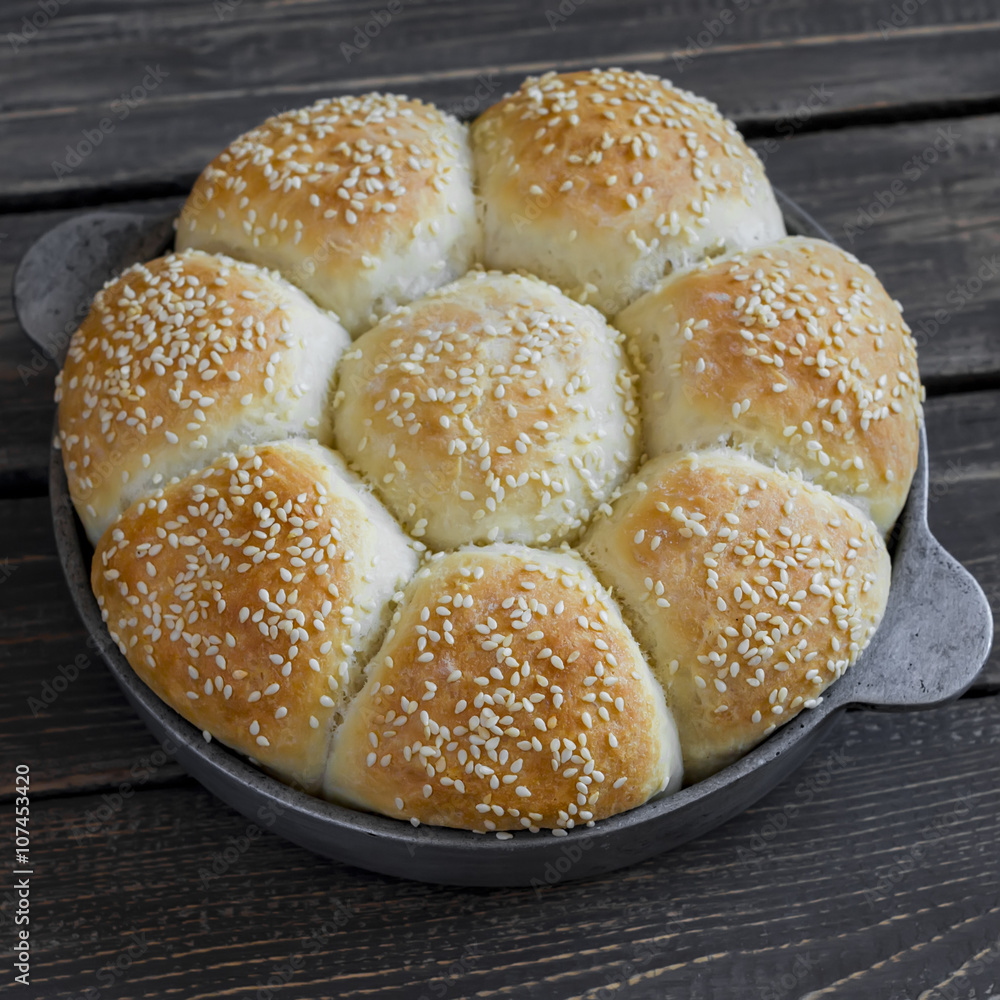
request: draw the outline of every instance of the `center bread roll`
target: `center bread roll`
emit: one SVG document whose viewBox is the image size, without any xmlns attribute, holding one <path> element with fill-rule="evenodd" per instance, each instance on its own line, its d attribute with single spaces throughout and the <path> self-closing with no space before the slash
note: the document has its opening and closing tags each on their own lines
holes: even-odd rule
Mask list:
<svg viewBox="0 0 1000 1000">
<path fill-rule="evenodd" d="M 502 541 L 547 544 L 576 538 L 592 514 L 633 469 L 638 455 L 637 410 L 621 337 L 595 309 L 575 303 L 552 286 L 527 277 L 475 272 L 392 315 L 361 337 L 342 359 L 335 398 L 334 423 L 338 447 L 367 477 L 406 529 L 433 549 L 452 548 L 468 542 Z"/>
<path fill-rule="evenodd" d="M 606 586 L 612 587 L 663 685 L 679 729 L 687 783 L 698 781 L 733 762 L 804 708 L 817 704 L 825 688 L 858 659 L 880 622 L 888 598 L 891 570 L 888 553 L 875 525 L 856 508 L 809 483 L 726 450 L 659 457 L 646 464 L 614 503 L 611 515 L 596 520 L 580 548 Z"/>
<path fill-rule="evenodd" d="M 392 597 L 417 568 L 417 556 L 394 521 L 350 474 L 336 454 L 315 443 L 288 441 L 244 449 L 134 504 L 102 538 L 93 558 L 92 586 L 111 635 L 139 677 L 183 717 L 284 780 L 312 792 L 318 791 L 332 730 L 362 681 L 361 670 L 388 622 Z"/>
<path fill-rule="evenodd" d="M 325 784 L 326 796 L 412 822 L 486 831 L 549 828 L 561 832 L 637 806 L 658 792 L 679 788 L 681 771 L 676 731 L 661 691 L 614 603 L 578 555 L 501 544 L 433 556 L 410 584 L 380 650 L 367 669 L 367 681 L 336 734 Z"/>
</svg>

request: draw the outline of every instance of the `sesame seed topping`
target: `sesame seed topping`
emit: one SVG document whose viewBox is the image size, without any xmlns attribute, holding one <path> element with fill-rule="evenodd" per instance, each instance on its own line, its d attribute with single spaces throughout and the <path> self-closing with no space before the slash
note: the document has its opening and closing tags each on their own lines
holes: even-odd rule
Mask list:
<svg viewBox="0 0 1000 1000">
<path fill-rule="evenodd" d="M 298 400 L 313 390 L 298 372 L 306 342 L 286 331 L 289 318 L 316 311 L 301 293 L 272 273 L 228 258 L 193 251 L 169 254 L 145 264 L 132 265 L 97 293 L 89 313 L 71 340 L 60 385 L 60 437 L 73 498 L 93 496 L 114 508 L 106 469 L 116 468 L 129 489 L 121 493 L 122 510 L 130 499 L 152 492 L 166 470 L 175 475 L 180 461 L 201 466 L 214 459 L 234 433 L 229 417 L 219 424 L 211 415 L 243 398 L 249 407 L 255 387 L 270 381 L 269 399 L 258 396 L 267 413 L 246 415 L 252 426 L 266 419 L 274 437 L 303 432 L 307 413 Z M 332 343 L 347 346 L 346 332 L 318 313 L 312 322 L 328 324 Z M 314 376 L 322 386 L 332 373 L 335 352 L 316 366 Z M 215 377 L 225 369 L 239 379 Z M 196 461 L 185 456 L 192 449 L 202 454 Z"/>
<path fill-rule="evenodd" d="M 757 726 L 765 715 L 779 724 L 792 716 L 857 659 L 878 626 L 886 599 L 889 561 L 879 530 L 860 511 L 796 476 L 768 468 L 731 450 L 665 455 L 650 461 L 640 473 L 644 491 L 635 480 L 614 503 L 612 517 L 597 522 L 585 541 L 584 552 L 607 577 L 650 648 L 670 648 L 675 657 L 654 665 L 674 712 L 685 754 L 691 756 L 688 781 L 733 760 L 733 745 L 751 745 L 762 737 L 758 727 L 741 735 L 741 727 Z M 701 729 L 705 715 L 726 715 L 728 728 Z M 666 540 L 658 549 L 635 542 L 652 533 Z M 632 552 L 630 564 L 606 555 L 626 551 Z M 660 592 L 672 595 L 666 607 L 652 599 Z M 882 586 L 872 593 L 871 582 L 881 577 Z"/>
<path fill-rule="evenodd" d="M 432 809 L 458 810 L 469 827 L 479 830 L 568 827 L 574 815 L 586 822 L 622 808 L 609 796 L 637 751 L 655 732 L 651 673 L 615 607 L 581 559 L 569 553 L 547 553 L 518 546 L 502 545 L 431 556 L 406 592 L 385 645 L 374 660 L 366 690 L 351 704 L 348 719 L 366 720 L 370 738 L 424 789 L 420 801 L 408 802 L 408 813 L 426 823 L 440 814 L 419 803 L 446 797 Z M 388 810 L 401 776 L 398 770 L 390 779 L 366 774 L 366 787 Z M 348 749 L 333 762 L 338 782 L 360 781 Z M 637 803 L 647 794 L 639 781 L 626 798 Z M 456 685 L 463 691 L 460 699 L 436 697 Z M 527 825 L 521 823 L 526 801 L 534 811 Z M 432 659 L 423 658 L 424 649 L 435 651 Z"/>
<path fill-rule="evenodd" d="M 598 506 L 610 497 L 632 468 L 639 450 L 633 380 L 625 363 L 622 338 L 595 312 L 532 278 L 476 272 L 389 317 L 362 336 L 341 365 L 336 411 L 342 449 L 378 485 L 382 498 L 411 533 L 433 549 L 448 548 L 470 541 L 515 541 L 551 546 L 577 537 Z M 449 506 L 438 502 L 443 489 L 451 496 Z"/>
<path fill-rule="evenodd" d="M 783 468 L 795 468 L 831 492 L 865 496 L 871 515 L 885 532 L 901 510 L 916 464 L 922 398 L 913 339 L 897 305 L 851 254 L 823 241 L 793 237 L 697 266 L 636 303 L 616 320 L 642 354 L 661 341 L 661 318 L 669 305 L 682 336 L 663 364 L 676 388 L 668 393 L 661 377 L 642 384 L 652 452 L 710 445 L 724 427 L 735 445 L 760 443 L 761 427 L 783 428 L 784 440 L 776 457 Z M 688 427 L 686 409 L 694 404 L 707 431 L 704 439 L 679 438 L 673 428 Z M 733 359 L 706 370 L 706 357 Z M 877 496 L 872 489 L 873 474 L 884 484 Z M 895 474 L 901 458 L 907 469 L 905 476 Z M 753 426 L 744 426 L 752 408 Z"/>
<path fill-rule="evenodd" d="M 277 114 L 235 140 L 204 170 L 183 210 L 179 228 L 180 240 L 191 246 L 235 245 L 244 259 L 267 263 L 277 256 L 291 261 L 290 248 L 301 256 L 286 275 L 325 307 L 338 314 L 354 335 L 370 326 L 371 311 L 389 308 L 402 297 L 395 262 L 412 251 L 413 240 L 436 239 L 436 252 L 460 273 L 473 263 L 474 198 L 463 127 L 453 118 L 429 104 L 392 94 L 373 93 L 318 100 L 310 106 Z M 447 279 L 448 271 L 428 258 L 407 299 Z M 358 295 L 359 277 L 372 293 L 369 301 Z"/>
<path fill-rule="evenodd" d="M 489 224 L 520 244 L 519 266 L 569 286 L 579 283 L 579 293 L 611 316 L 680 260 L 695 259 L 711 246 L 712 238 L 704 235 L 727 205 L 755 203 L 770 195 L 760 162 L 715 105 L 651 74 L 616 68 L 528 77 L 517 91 L 486 111 L 472 126 L 472 142 Z M 550 243 L 551 217 L 592 225 L 596 217 L 616 258 L 615 278 L 626 268 L 627 279 L 617 282 L 611 278 L 595 286 L 591 266 L 576 265 Z M 523 206 L 510 220 L 492 206 L 508 202 Z M 550 259 L 558 254 L 561 267 L 554 269 Z M 677 207 L 664 213 L 665 204 Z"/>
<path fill-rule="evenodd" d="M 142 678 L 181 676 L 192 686 L 183 715 L 276 772 L 304 783 L 318 781 L 319 775 L 301 775 L 300 756 L 305 752 L 321 758 L 330 728 L 362 681 L 363 657 L 377 638 L 384 606 L 417 563 L 400 531 L 396 540 L 368 520 L 370 512 L 331 452 L 307 442 L 286 442 L 245 449 L 177 482 L 131 507 L 97 546 L 94 565 L 115 576 L 117 588 L 100 593 L 111 634 L 125 643 L 129 660 Z M 382 557 L 395 562 L 377 582 L 369 575 Z M 252 564 L 246 573 L 233 572 L 233 562 L 246 558 Z M 309 546 L 323 559 L 302 560 Z M 281 583 L 275 570 L 288 569 L 288 581 Z M 294 749 L 287 745 L 289 731 L 297 733 Z"/>
</svg>

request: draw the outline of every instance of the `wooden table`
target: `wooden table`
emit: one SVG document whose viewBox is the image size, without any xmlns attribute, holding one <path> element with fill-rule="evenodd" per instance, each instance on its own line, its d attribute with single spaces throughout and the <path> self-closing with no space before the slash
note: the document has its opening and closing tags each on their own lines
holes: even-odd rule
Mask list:
<svg viewBox="0 0 1000 1000">
<path fill-rule="evenodd" d="M 734 0 L 479 2 L 256 0 L 4 0 L 0 22 L 0 514 L 1 794 L 12 804 L 16 762 L 31 765 L 32 985 L 9 994 L 46 997 L 532 997 L 981 999 L 1000 995 L 1000 662 L 994 655 L 970 694 L 948 707 L 910 715 L 851 711 L 802 770 L 753 809 L 698 842 L 602 880 L 536 890 L 457 890 L 397 881 L 327 862 L 263 832 L 210 796 L 159 751 L 85 641 L 54 552 L 46 487 L 54 366 L 21 336 L 7 291 L 18 258 L 34 238 L 67 216 L 99 206 L 175 207 L 201 168 L 229 139 L 272 112 L 330 94 L 381 88 L 436 100 L 469 117 L 533 71 L 615 64 L 655 71 L 716 100 L 763 152 L 772 179 L 874 268 L 904 305 L 919 339 L 931 457 L 931 527 L 996 600 L 1000 599 L 1000 57 L 1000 4 L 992 0 L 840 0 L 833 2 Z M 5 876 L 2 913 L 5 956 L 13 940 L 12 876 Z M 4 845 L 11 844 L 13 808 L 4 807 Z M 387 25 L 371 22 L 371 10 L 390 12 Z"/>
</svg>

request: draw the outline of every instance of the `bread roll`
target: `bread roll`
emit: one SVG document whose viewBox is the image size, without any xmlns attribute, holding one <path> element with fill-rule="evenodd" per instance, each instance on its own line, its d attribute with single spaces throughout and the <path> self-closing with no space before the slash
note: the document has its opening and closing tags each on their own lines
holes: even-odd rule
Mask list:
<svg viewBox="0 0 1000 1000">
<path fill-rule="evenodd" d="M 136 499 L 242 445 L 289 435 L 328 436 L 324 415 L 336 362 L 350 340 L 335 319 L 274 273 L 224 257 L 192 252 L 170 255 L 130 267 L 97 294 L 86 318 L 73 336 L 57 386 L 60 443 L 71 496 L 91 541 L 95 543 L 120 512 Z"/>
<path fill-rule="evenodd" d="M 730 442 L 753 452 L 760 460 L 799 470 L 832 492 L 847 495 L 868 510 L 883 533 L 891 528 L 905 502 L 917 463 L 922 397 L 914 343 L 900 310 L 870 269 L 848 253 L 824 241 L 793 237 L 669 277 L 617 317 L 641 374 L 645 441 L 650 454 Z"/>
<path fill-rule="evenodd" d="M 433 106 L 391 94 L 340 97 L 274 116 L 230 144 L 200 175 L 178 219 L 177 252 L 127 270 L 99 293 L 74 338 L 57 384 L 59 439 L 71 495 L 95 548 L 90 581 L 109 632 L 141 680 L 192 724 L 286 783 L 334 802 L 405 821 L 484 833 L 565 832 L 633 808 L 726 767 L 822 695 L 865 649 L 885 610 L 892 571 L 883 537 L 903 505 L 916 467 L 922 396 L 910 329 L 869 268 L 823 241 L 789 237 L 759 159 L 714 105 L 652 75 L 615 69 L 534 76 L 467 128 Z"/>
<path fill-rule="evenodd" d="M 785 234 L 782 217 L 759 159 L 715 105 L 652 75 L 615 69 L 529 77 L 515 93 L 487 110 L 473 125 L 471 134 L 479 193 L 484 211 L 484 261 L 490 267 L 508 270 L 523 268 L 555 283 L 573 296 L 613 315 L 666 274 L 713 254 L 740 249 Z"/>
<path fill-rule="evenodd" d="M 391 309 L 465 273 L 478 255 L 480 239 L 473 192 L 466 126 L 430 105 L 388 93 L 321 100 L 306 108 L 279 114 L 237 139 L 202 172 L 180 216 L 177 246 L 224 252 L 280 271 L 324 307 L 333 310 L 354 336 Z"/>
<path fill-rule="evenodd" d="M 614 504 L 612 515 L 597 519 L 584 540 L 581 550 L 620 601 L 663 686 L 678 727 L 687 782 L 698 781 L 736 760 L 779 726 L 820 701 L 823 690 L 854 663 L 874 633 L 885 608 L 890 582 L 890 561 L 884 544 L 873 524 L 855 507 L 795 477 L 726 450 L 658 457 L 647 463 Z"/>
<path fill-rule="evenodd" d="M 434 549 L 451 548 L 472 541 L 507 541 L 546 544 L 576 537 L 592 512 L 632 470 L 637 456 L 636 410 L 631 377 L 619 336 L 596 310 L 575 303 L 554 288 L 531 278 L 475 272 L 388 317 L 358 340 L 342 361 L 335 399 L 335 431 L 340 450 L 370 478 L 387 505 L 410 532 Z"/>
<path fill-rule="evenodd" d="M 660 689 L 613 602 L 577 555 L 500 545 L 432 557 L 409 586 L 383 644 L 367 670 L 367 681 L 336 733 L 324 793 L 359 807 L 410 821 L 484 831 L 570 829 L 636 806 L 658 792 L 679 787 L 681 769 L 675 729 Z"/>
<path fill-rule="evenodd" d="M 241 450 L 133 505 L 103 537 L 93 557 L 92 586 L 111 634 L 140 678 L 182 716 L 283 779 L 313 793 L 319 789 L 332 729 L 361 681 L 361 667 L 376 645 L 390 616 L 389 601 L 417 566 L 417 557 L 394 521 L 346 470 L 338 455 L 315 443 L 287 441 Z"/>
</svg>

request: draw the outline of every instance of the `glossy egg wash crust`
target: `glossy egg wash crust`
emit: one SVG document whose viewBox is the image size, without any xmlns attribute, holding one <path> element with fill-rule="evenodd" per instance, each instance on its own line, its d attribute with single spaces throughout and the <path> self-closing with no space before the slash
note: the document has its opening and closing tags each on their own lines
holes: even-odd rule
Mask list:
<svg viewBox="0 0 1000 1000">
<path fill-rule="evenodd" d="M 334 316 L 319 309 L 303 293 L 276 274 L 230 258 L 191 251 L 132 266 L 99 291 L 86 318 L 72 338 L 56 390 L 60 418 L 59 435 L 70 493 L 92 542 L 96 542 L 115 518 L 135 499 L 241 445 L 296 434 L 328 439 L 331 426 L 323 411 L 335 365 L 350 340 Z"/>
<path fill-rule="evenodd" d="M 661 456 L 648 462 L 626 488 L 609 516 L 598 519 L 589 532 L 582 550 L 617 596 L 652 661 L 677 721 L 689 781 L 710 775 L 739 757 L 802 708 L 818 705 L 826 688 L 854 663 L 874 634 L 887 602 L 891 572 L 889 557 L 877 528 L 860 510 L 809 483 L 727 450 Z"/>
<path fill-rule="evenodd" d="M 332 729 L 363 682 L 362 669 L 386 623 L 391 601 L 402 581 L 415 571 L 418 559 L 402 531 L 357 482 L 334 453 L 314 443 L 286 441 L 229 456 L 133 505 L 101 539 L 93 559 L 92 583 L 110 633 L 144 681 L 200 729 L 241 750 L 280 777 L 314 792 L 319 789 Z"/>
<path fill-rule="evenodd" d="M 888 596 L 890 565 L 882 535 L 898 516 L 916 466 L 922 394 L 910 330 L 869 267 L 823 241 L 787 238 L 761 163 L 712 104 L 646 74 L 615 70 L 532 77 L 468 128 L 429 105 L 392 95 L 337 98 L 274 117 L 232 143 L 202 173 L 179 219 L 178 252 L 129 269 L 101 290 L 72 342 L 59 383 L 59 439 L 72 497 L 95 546 L 92 585 L 110 633 L 138 675 L 183 717 L 282 780 L 327 799 L 401 819 L 511 837 L 517 830 L 565 835 L 722 769 L 804 709 L 857 660 L 878 627 Z"/>
</svg>

